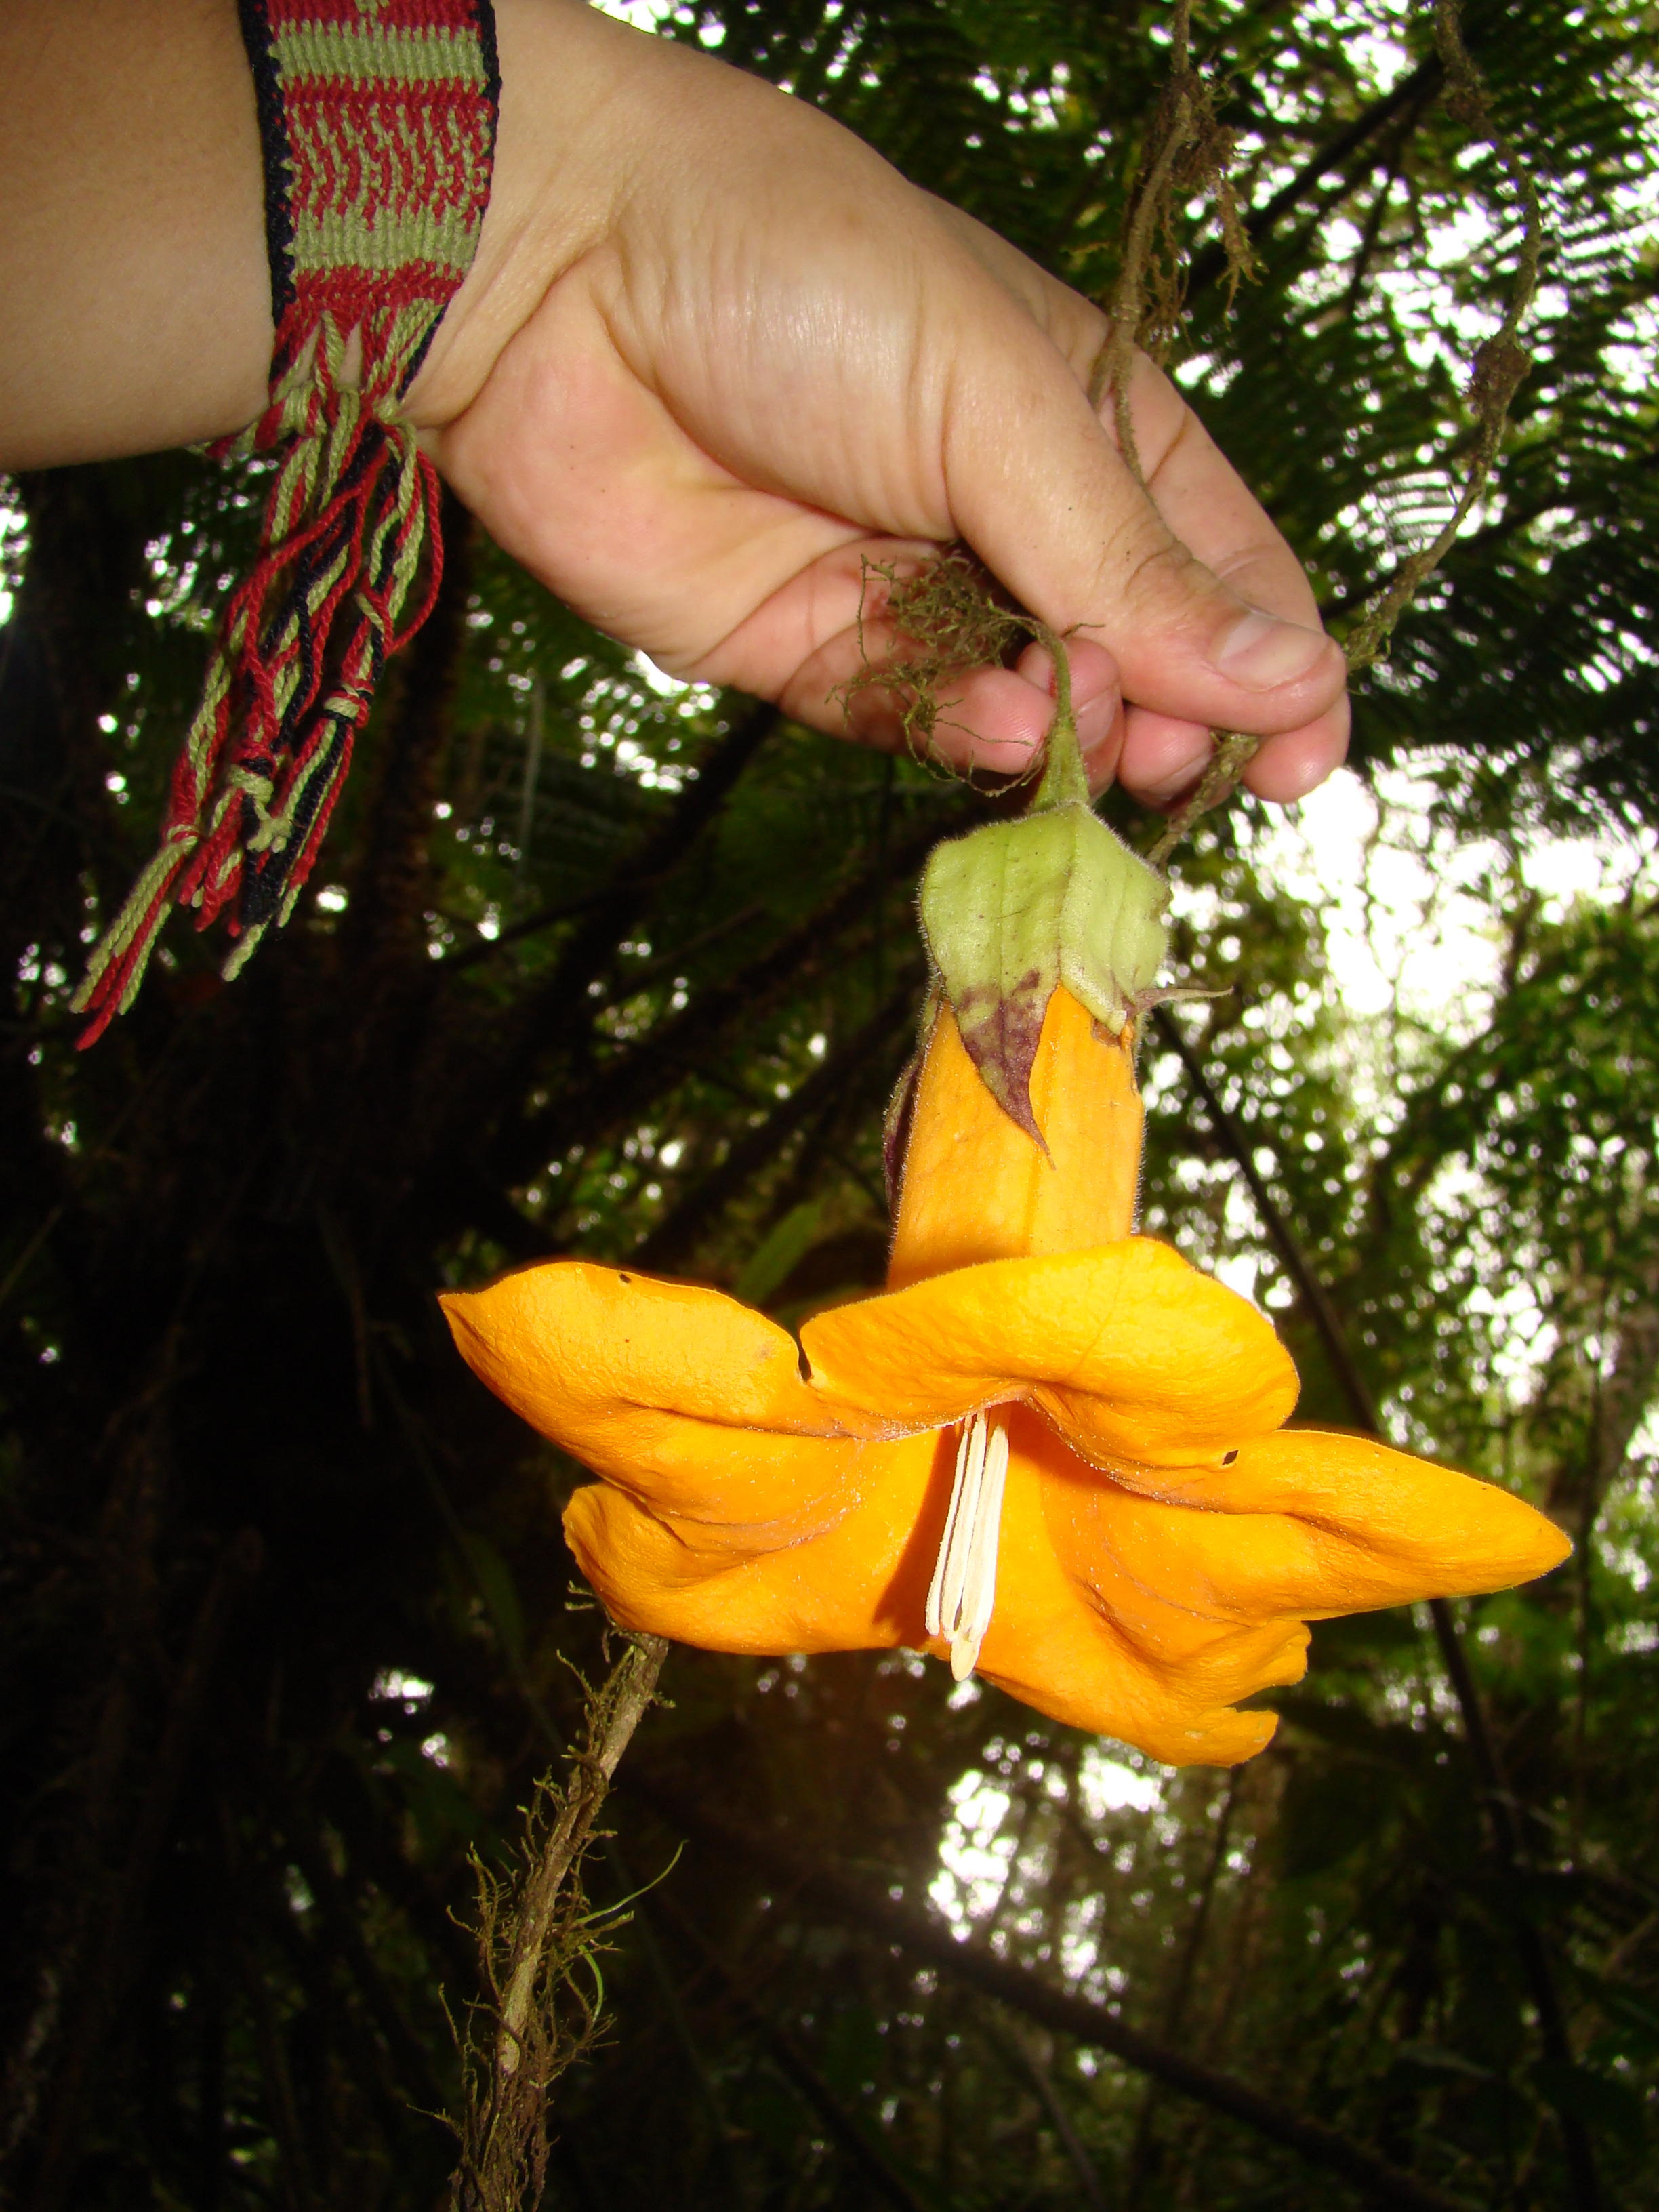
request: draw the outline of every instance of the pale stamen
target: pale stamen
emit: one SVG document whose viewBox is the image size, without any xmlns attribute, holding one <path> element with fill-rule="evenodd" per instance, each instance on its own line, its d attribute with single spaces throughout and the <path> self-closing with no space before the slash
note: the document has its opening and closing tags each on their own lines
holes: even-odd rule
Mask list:
<svg viewBox="0 0 1659 2212">
<path fill-rule="evenodd" d="M 1007 1435 L 1001 1422 L 981 1411 L 961 1428 L 951 1502 L 924 1615 L 928 1634 L 950 1643 L 953 1677 L 959 1682 L 973 1673 L 994 1610 L 1001 1510 L 1009 1455 Z"/>
</svg>

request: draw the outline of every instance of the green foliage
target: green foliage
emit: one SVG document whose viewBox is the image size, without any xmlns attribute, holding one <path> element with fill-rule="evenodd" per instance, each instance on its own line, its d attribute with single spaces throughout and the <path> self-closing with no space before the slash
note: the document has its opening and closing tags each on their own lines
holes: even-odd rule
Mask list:
<svg viewBox="0 0 1659 2212">
<path fill-rule="evenodd" d="M 502 1868 L 549 1734 L 574 1740 L 603 1625 L 571 1583 L 558 1510 L 583 1477 L 482 1394 L 454 1360 L 432 1293 L 556 1249 L 735 1286 L 787 1321 L 881 1280 L 880 1111 L 911 1041 L 924 975 L 911 902 L 929 845 L 984 817 L 981 795 L 809 735 L 732 697 L 668 685 L 450 518 L 451 565 L 438 615 L 391 676 L 312 894 L 233 989 L 201 941 L 175 927 L 135 1014 L 78 1058 L 66 994 L 99 916 L 147 849 L 204 636 L 246 550 L 259 486 L 183 457 L 29 480 L 0 544 L 16 603 L 0 655 L 0 1800 L 16 1940 L 1 1980 L 0 2160 L 21 2203 L 402 2208 L 432 2203 L 449 2170 L 443 2130 L 421 2116 L 459 2107 L 445 2008 L 479 1995 L 468 1852 Z M 1099 2046 L 1019 2022 L 947 1961 L 901 1944 L 778 1839 L 876 1904 L 974 1931 L 1031 1982 L 1064 1989 L 1474 2205 L 1571 2202 L 1562 2116 L 1589 2130 L 1611 2199 L 1658 2203 L 1649 2139 L 1659 2058 L 1652 242 L 1638 219 L 1651 129 L 1654 18 L 1613 2 L 1469 7 L 1469 44 L 1531 166 L 1552 229 L 1536 366 L 1490 495 L 1358 700 L 1359 753 L 1380 793 L 1362 883 L 1319 873 L 1322 812 L 1305 834 L 1241 807 L 1181 857 L 1171 970 L 1234 988 L 1181 1018 L 1391 1422 L 1417 1446 L 1546 1503 L 1579 1549 L 1546 1585 L 1467 1607 L 1469 1658 L 1522 1809 L 1528 1868 L 1500 1869 L 1455 1698 L 1425 1625 L 1405 1613 L 1322 1625 L 1270 1751 L 1234 1778 L 1152 1769 L 903 1654 L 768 1662 L 676 1651 L 610 1814 L 620 1859 L 588 1878 L 601 1908 L 670 1862 L 605 1963 L 613 2022 L 562 2081 L 549 2201 L 572 2207 L 1083 2202 L 1080 2158 L 1101 2195 L 1139 2212 L 1349 2202 L 1341 2182 L 1269 2136 L 1148 2082 Z M 1466 374 L 1512 248 L 1437 103 L 1426 21 L 1392 0 L 1201 9 L 1196 27 L 1260 264 L 1229 313 L 1212 209 L 1189 209 L 1188 312 L 1170 368 L 1307 560 L 1339 624 L 1447 509 L 1468 430 Z M 760 0 L 680 11 L 666 33 L 716 47 L 861 129 L 919 179 L 1096 291 L 1109 285 L 1128 192 L 1167 64 L 1169 10 Z M 1281 1251 L 1177 1060 L 1149 1045 L 1145 1225 L 1258 1297 L 1295 1351 L 1304 1416 L 1353 1417 Z M 1606 847 L 1613 884 L 1575 900 L 1538 887 L 1548 834 L 1622 825 Z M 1540 2042 L 1519 1930 L 1541 1930 L 1563 1996 L 1571 2057 Z M 213 1598 L 241 1531 L 257 1529 L 264 1565 L 228 1607 Z M 1445 971 L 1399 982 L 1394 916 Z M 1355 946 L 1375 942 L 1384 987 L 1360 1005 Z"/>
</svg>

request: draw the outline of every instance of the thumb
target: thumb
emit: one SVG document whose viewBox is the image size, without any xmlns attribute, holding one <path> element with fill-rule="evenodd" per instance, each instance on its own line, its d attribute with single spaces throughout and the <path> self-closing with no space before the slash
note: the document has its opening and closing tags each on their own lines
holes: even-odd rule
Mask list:
<svg viewBox="0 0 1659 2212">
<path fill-rule="evenodd" d="M 1311 591 L 1295 556 L 1175 391 L 1162 377 L 1140 444 L 1155 493 L 1167 477 L 1183 538 L 1159 511 L 1090 404 L 1073 364 L 1021 313 L 999 313 L 963 351 L 945 420 L 945 465 L 955 526 L 997 576 L 1026 605 L 1061 633 L 1076 630 L 1108 648 L 1119 665 L 1126 702 L 1175 720 L 1269 735 L 1318 723 L 1341 695 L 1346 672 L 1340 648 L 1319 629 Z M 1256 599 L 1232 588 L 1217 568 L 1247 573 Z"/>
</svg>

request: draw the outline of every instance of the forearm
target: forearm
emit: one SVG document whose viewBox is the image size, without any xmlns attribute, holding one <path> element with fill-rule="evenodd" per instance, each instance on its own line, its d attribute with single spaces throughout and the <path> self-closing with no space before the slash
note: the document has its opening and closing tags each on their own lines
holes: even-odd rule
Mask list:
<svg viewBox="0 0 1659 2212">
<path fill-rule="evenodd" d="M 232 432 L 251 420 L 264 402 L 272 339 L 259 143 L 252 80 L 232 0 L 5 0 L 0 9 L 0 466 L 26 469 L 159 448 Z"/>
<path fill-rule="evenodd" d="M 167 447 L 226 434 L 249 422 L 264 402 L 273 337 L 259 138 L 252 83 L 233 0 L 0 0 L 0 293 L 12 306 L 0 326 L 0 468 L 32 468 Z M 606 115 L 623 131 L 633 55 L 645 40 L 574 0 L 496 0 L 502 91 L 494 188 L 477 259 L 411 396 L 414 418 L 430 424 L 451 419 L 477 394 L 502 345 L 533 309 L 549 283 L 602 231 L 623 167 Z"/>
</svg>

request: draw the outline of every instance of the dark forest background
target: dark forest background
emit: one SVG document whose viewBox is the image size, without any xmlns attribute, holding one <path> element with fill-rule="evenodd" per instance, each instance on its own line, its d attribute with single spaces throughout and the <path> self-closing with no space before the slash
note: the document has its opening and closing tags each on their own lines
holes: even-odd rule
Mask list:
<svg viewBox="0 0 1659 2212">
<path fill-rule="evenodd" d="M 923 971 L 910 899 L 927 848 L 985 799 L 911 761 L 889 761 L 794 729 L 763 707 L 674 684 L 582 625 L 450 514 L 434 617 L 388 675 L 369 738 L 311 889 L 281 938 L 223 987 L 215 945 L 175 923 L 136 1010 L 92 1054 L 66 1005 L 100 921 L 145 857 L 216 608 L 246 555 L 263 483 L 179 454 L 17 480 L 5 492 L 9 617 L 0 637 L 0 2185 L 39 2211 L 428 2207 L 441 2202 L 477 1971 L 473 1854 L 501 1867 L 535 1783 L 578 1731 L 604 1623 L 574 1589 L 558 1512 L 577 1474 L 485 1395 L 452 1352 L 434 1302 L 507 1264 L 558 1251 L 717 1282 L 787 1321 L 883 1275 L 883 1106 L 909 1045 Z M 1347 1004 L 1317 856 L 1287 871 L 1290 835 L 1245 802 L 1178 854 L 1179 963 L 1238 980 L 1147 1060 L 1148 1224 L 1275 1314 L 1305 1376 L 1303 1413 L 1354 1419 L 1357 1386 L 1402 1441 L 1515 1486 L 1564 1522 L 1577 1558 L 1545 1584 L 1452 1610 L 1455 1642 L 1410 1612 L 1332 1624 L 1269 1751 L 1236 1774 L 1165 1771 L 901 1654 L 767 1663 L 674 1650 L 606 1812 L 588 1892 L 597 1906 L 660 1876 L 598 1959 L 609 2026 L 558 2090 L 549 2202 L 561 2208 L 1659 2206 L 1659 881 L 1654 382 L 1656 14 L 1652 7 L 1470 0 L 1465 31 L 1545 207 L 1543 283 L 1527 335 L 1534 366 L 1485 501 L 1359 690 L 1355 755 L 1375 825 L 1355 864 L 1455 883 L 1486 967 L 1437 991 L 1433 896 L 1413 924 L 1431 985 Z M 1226 125 L 1258 275 L 1229 310 L 1212 210 L 1184 216 L 1187 317 L 1170 360 L 1223 445 L 1310 565 L 1334 627 L 1446 513 L 1471 432 L 1463 393 L 1515 263 L 1503 187 L 1443 100 L 1427 10 L 1399 0 L 1206 0 L 1194 27 Z M 661 27 L 789 86 L 1085 290 L 1104 292 L 1167 67 L 1170 17 L 1152 0 L 754 0 L 678 10 Z M 1602 855 L 1611 888 L 1553 896 L 1540 855 Z"/>
</svg>

